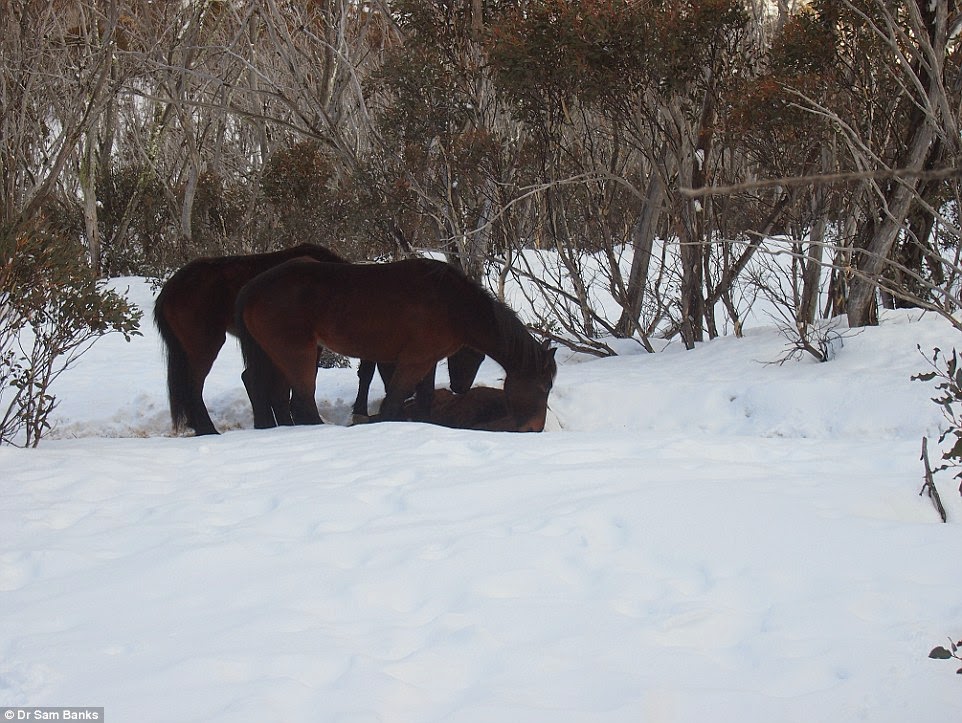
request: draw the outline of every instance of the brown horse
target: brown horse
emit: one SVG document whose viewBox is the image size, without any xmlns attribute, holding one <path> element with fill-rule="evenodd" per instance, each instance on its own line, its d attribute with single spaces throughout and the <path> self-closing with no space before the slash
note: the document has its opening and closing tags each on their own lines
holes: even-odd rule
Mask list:
<svg viewBox="0 0 962 723">
<path fill-rule="evenodd" d="M 403 405 L 438 361 L 466 346 L 492 358 L 505 369 L 504 395 L 511 426 L 519 431 L 541 431 L 544 427 L 548 396 L 556 373 L 554 350 L 536 341 L 511 309 L 447 263 L 428 259 L 411 259 L 385 264 L 349 265 L 292 260 L 262 274 L 245 286 L 238 295 L 236 324 L 246 365 L 243 379 L 252 403 L 256 428 L 293 423 L 287 388 L 292 388 L 296 399 L 313 401 L 315 389 L 314 359 L 320 346 L 348 356 L 395 364 L 378 417 L 388 420 L 404 419 Z M 421 419 L 430 413 L 431 393 L 422 383 L 414 416 Z M 313 422 L 321 421 L 314 408 Z"/>
<path fill-rule="evenodd" d="M 228 333 L 234 334 L 234 311 L 237 294 L 244 285 L 260 273 L 294 258 L 306 258 L 329 263 L 349 263 L 329 249 L 312 244 L 302 244 L 291 249 L 270 253 L 196 259 L 178 270 L 165 284 L 155 303 L 154 318 L 166 349 L 168 394 L 172 422 L 175 429 L 190 427 L 199 435 L 217 433 L 203 399 L 205 381 Z M 453 390 L 460 393 L 470 388 L 482 359 L 469 355 L 461 355 L 449 364 Z M 358 371 L 359 387 L 353 410 L 355 417 L 366 417 L 369 386 L 375 370 L 374 362 L 362 361 Z M 299 408 L 305 405 L 295 400 L 293 412 L 300 422 Z"/>
<path fill-rule="evenodd" d="M 489 387 L 477 386 L 462 394 L 456 394 L 446 389 L 435 390 L 431 407 L 427 417 L 419 420 L 442 426 L 461 429 L 496 431 L 519 431 L 513 428 L 513 420 L 508 411 L 506 396 L 504 390 Z M 414 420 L 416 416 L 415 408 L 415 399 L 405 401 L 403 406 L 405 418 Z"/>
<path fill-rule="evenodd" d="M 479 369 L 486 356 L 469 347 L 463 347 L 447 359 L 448 370 L 451 392 L 457 395 L 468 393 L 471 389 Z M 395 369 L 394 364 L 361 361 L 358 371 L 359 383 L 358 394 L 352 408 L 352 421 L 355 423 L 371 421 L 367 414 L 369 389 L 376 369 L 386 390 Z M 417 394 L 434 395 L 435 369 L 432 369 L 419 386 Z"/>
</svg>

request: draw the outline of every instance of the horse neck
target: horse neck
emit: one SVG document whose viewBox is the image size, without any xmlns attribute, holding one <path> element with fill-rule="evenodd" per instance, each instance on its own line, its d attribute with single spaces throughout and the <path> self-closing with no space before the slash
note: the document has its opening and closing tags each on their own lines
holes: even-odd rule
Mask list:
<svg viewBox="0 0 962 723">
<path fill-rule="evenodd" d="M 507 374 L 532 374 L 536 372 L 540 358 L 540 345 L 533 338 L 519 319 L 506 307 L 502 307 L 499 302 L 492 302 L 496 305 L 493 309 L 493 325 L 484 335 L 487 339 L 486 344 L 487 348 L 477 347 L 501 366 Z"/>
<path fill-rule="evenodd" d="M 462 330 L 464 344 L 473 348 L 494 360 L 509 374 L 535 374 L 542 359 L 541 348 L 511 308 L 498 300 L 480 285 L 445 265 L 440 265 L 450 283 L 447 289 L 448 295 L 446 306 L 454 318 L 456 326 Z"/>
</svg>

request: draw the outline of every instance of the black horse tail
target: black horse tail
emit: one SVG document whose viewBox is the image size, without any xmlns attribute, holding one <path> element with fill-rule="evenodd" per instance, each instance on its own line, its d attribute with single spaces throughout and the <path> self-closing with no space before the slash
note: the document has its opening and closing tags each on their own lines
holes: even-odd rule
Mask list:
<svg viewBox="0 0 962 723">
<path fill-rule="evenodd" d="M 154 322 L 164 343 L 167 366 L 167 377 L 168 397 L 172 423 L 175 430 L 179 431 L 193 422 L 189 416 L 191 393 L 191 373 L 186 350 L 170 325 L 165 313 L 166 296 L 162 290 L 154 305 Z"/>
<path fill-rule="evenodd" d="M 245 369 L 249 370 L 254 369 L 253 373 L 257 374 L 262 370 L 264 362 L 269 362 L 269 358 L 249 331 L 244 318 L 244 310 L 247 295 L 243 293 L 243 288 L 235 304 L 235 316 L 234 325 L 236 335 L 240 343 Z"/>
</svg>

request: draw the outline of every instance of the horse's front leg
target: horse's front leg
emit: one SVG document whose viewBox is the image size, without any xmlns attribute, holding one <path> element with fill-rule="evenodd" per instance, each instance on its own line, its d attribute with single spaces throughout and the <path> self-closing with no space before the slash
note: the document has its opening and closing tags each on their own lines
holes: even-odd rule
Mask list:
<svg viewBox="0 0 962 723">
<path fill-rule="evenodd" d="M 412 417 L 413 421 L 430 421 L 435 390 L 437 365 L 435 363 L 430 370 L 415 387 Z"/>
<path fill-rule="evenodd" d="M 380 420 L 401 420 L 405 418 L 403 411 L 403 404 L 417 390 L 425 401 L 420 403 L 428 405 L 426 413 L 419 409 L 419 401 L 415 400 L 415 419 L 423 412 L 425 418 L 429 416 L 431 399 L 434 386 L 434 372 L 435 362 L 425 364 L 398 364 L 387 386 L 385 398 L 381 406 L 379 416 Z M 431 387 L 431 392 L 427 393 L 427 386 Z"/>
<path fill-rule="evenodd" d="M 372 382 L 376 367 L 375 362 L 367 360 L 361 360 L 358 369 L 358 390 L 356 398 L 352 408 L 352 422 L 357 424 L 368 420 L 368 403 L 370 386 Z"/>
<path fill-rule="evenodd" d="M 316 402 L 312 399 L 305 399 L 295 392 L 291 394 L 290 401 L 290 410 L 292 419 L 295 425 L 323 424 L 323 420 L 320 416 L 317 409 Z"/>
<path fill-rule="evenodd" d="M 465 394 L 471 389 L 481 365 L 485 359 L 484 354 L 470 347 L 465 346 L 447 358 L 447 362 L 450 384 L 450 389 L 456 394 Z"/>
</svg>

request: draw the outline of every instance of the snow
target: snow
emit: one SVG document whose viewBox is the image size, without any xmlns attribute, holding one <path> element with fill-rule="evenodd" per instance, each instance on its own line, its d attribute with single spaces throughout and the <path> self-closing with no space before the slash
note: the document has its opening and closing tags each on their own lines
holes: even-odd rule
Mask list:
<svg viewBox="0 0 962 723">
<path fill-rule="evenodd" d="M 880 327 L 846 335 L 834 360 L 822 365 L 807 357 L 778 364 L 787 343 L 774 328 L 751 326 L 743 339 L 724 337 L 687 351 L 673 345 L 652 356 L 629 344 L 617 358 L 597 359 L 562 351 L 545 434 L 513 434 L 455 430 L 408 423 L 346 427 L 357 381 L 353 369 L 319 371 L 318 402 L 328 426 L 254 431 L 235 343 L 228 342 L 208 382 L 207 399 L 221 437 L 170 436 L 161 348 L 152 326 L 132 342 L 106 337 L 58 381 L 57 429 L 36 451 L 0 447 L 0 705 L 97 705 L 111 721 L 295 721 L 752 722 L 955 720 L 962 711 L 962 685 L 953 662 L 927 659 L 928 650 L 962 634 L 962 597 L 957 579 L 962 551 L 962 500 L 949 473 L 936 478 L 950 518 L 946 525 L 922 496 L 921 437 L 934 447 L 941 420 L 931 386 L 909 379 L 927 368 L 922 352 L 957 345 L 956 332 L 934 315 L 887 311 Z M 142 280 L 118 280 L 147 311 L 153 295 Z M 501 370 L 489 360 L 478 382 L 498 386 Z"/>
</svg>

